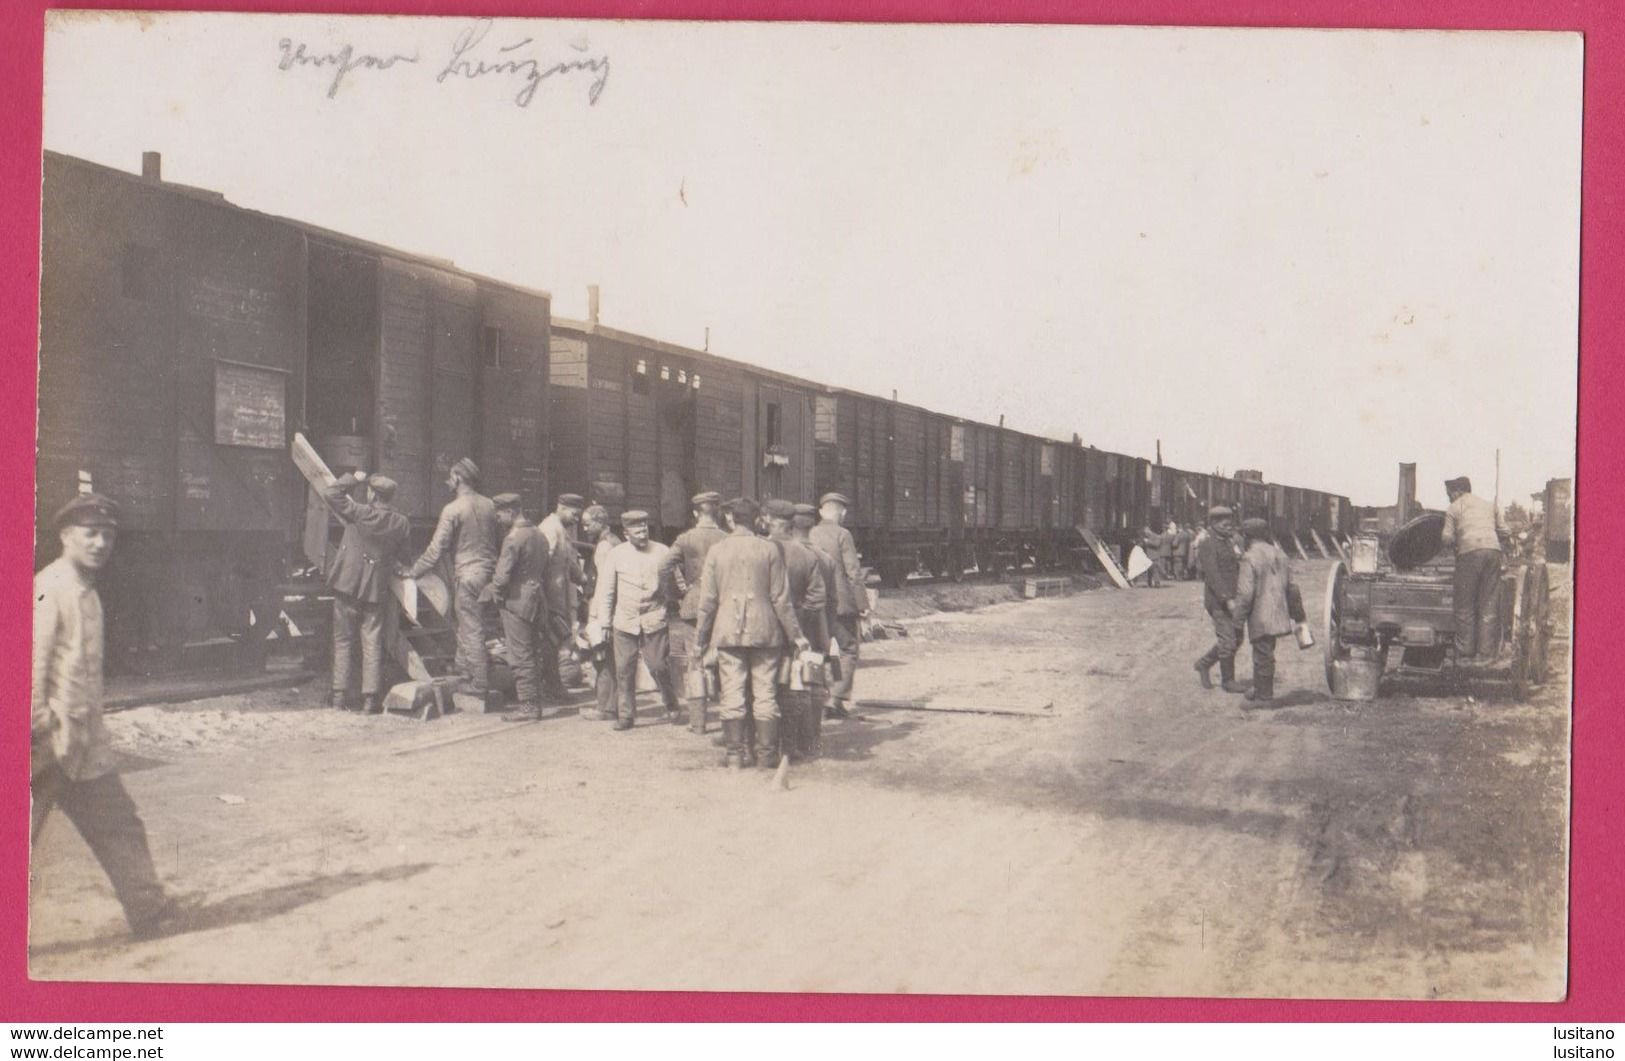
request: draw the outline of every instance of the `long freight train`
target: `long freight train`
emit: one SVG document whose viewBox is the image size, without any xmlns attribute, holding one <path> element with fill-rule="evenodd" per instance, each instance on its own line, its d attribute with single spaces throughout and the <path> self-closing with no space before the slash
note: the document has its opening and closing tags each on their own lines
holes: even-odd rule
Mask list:
<svg viewBox="0 0 1625 1061">
<path fill-rule="evenodd" d="M 37 497 L 38 563 L 52 555 L 48 516 L 86 484 L 123 502 L 126 531 L 105 582 L 111 662 L 143 666 L 210 640 L 253 645 L 270 631 L 300 557 L 307 516 L 324 521 L 287 454 L 294 431 L 304 431 L 335 468 L 361 467 L 391 475 L 421 543 L 445 497 L 442 482 L 452 461 L 469 454 L 483 467 L 488 492 L 517 491 L 534 512 L 555 493 L 574 489 L 617 511 L 644 507 L 668 541 L 688 520 L 688 498 L 699 489 L 807 499 L 835 489 L 854 498 L 851 523 L 866 563 L 894 582 L 919 569 L 940 574 L 1090 563 L 1078 527 L 1120 546 L 1169 519 L 1193 523 L 1215 502 L 1271 518 L 1278 532 L 1310 549 L 1345 532 L 1348 500 L 1332 494 L 1177 470 L 1147 460 L 961 419 L 600 326 L 552 319 L 549 295 L 304 223 L 235 206 L 218 193 L 162 180 L 157 155 L 146 155 L 139 175 L 48 151 L 45 156 Z"/>
</svg>

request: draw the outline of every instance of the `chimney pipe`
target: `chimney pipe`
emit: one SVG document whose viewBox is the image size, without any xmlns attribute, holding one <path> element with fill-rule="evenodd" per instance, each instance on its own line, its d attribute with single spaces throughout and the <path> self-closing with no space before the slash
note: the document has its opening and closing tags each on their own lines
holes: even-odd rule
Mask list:
<svg viewBox="0 0 1625 1061">
<path fill-rule="evenodd" d="M 598 284 L 590 284 L 588 288 L 588 322 L 596 326 L 599 322 L 600 312 L 600 290 Z"/>
<path fill-rule="evenodd" d="M 143 151 L 142 156 L 142 178 L 151 181 L 161 181 L 161 154 L 156 151 Z"/>
</svg>

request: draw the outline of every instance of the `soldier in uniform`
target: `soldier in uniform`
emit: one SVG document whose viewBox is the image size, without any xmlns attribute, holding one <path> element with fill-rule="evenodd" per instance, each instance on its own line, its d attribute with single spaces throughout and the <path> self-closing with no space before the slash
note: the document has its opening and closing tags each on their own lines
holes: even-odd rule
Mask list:
<svg viewBox="0 0 1625 1061">
<path fill-rule="evenodd" d="M 695 626 L 703 565 L 709 550 L 728 535 L 718 524 L 720 494 L 706 491 L 691 498 L 694 526 L 679 535 L 664 558 L 663 569 L 680 598 L 678 619 L 671 623 L 673 668 L 680 672 L 673 677 L 677 688 L 682 689 L 681 671 L 696 668 L 702 653 L 695 640 Z M 689 730 L 703 734 L 705 726 L 705 700 L 703 696 L 688 698 Z"/>
<path fill-rule="evenodd" d="M 591 604 L 595 596 L 599 573 L 606 569 L 610 552 L 623 541 L 611 527 L 608 511 L 601 505 L 594 504 L 583 510 L 582 519 L 582 538 L 593 545 L 594 552 L 588 582 L 593 591 L 589 601 L 587 628 L 605 630 L 605 639 L 591 646 L 591 659 L 594 669 L 596 701 L 594 707 L 581 709 L 580 716 L 592 720 L 608 720 L 615 717 L 616 705 L 615 674 L 612 643 L 607 639 L 608 621 L 596 626 Z"/>
<path fill-rule="evenodd" d="M 707 663 L 715 661 L 720 678 L 719 705 L 727 750 L 724 762 L 730 769 L 743 767 L 746 757 L 744 745 L 747 694 L 752 696 L 756 720 L 757 761 L 764 766 L 776 766 L 779 720 L 776 686 L 780 664 L 787 641 L 804 650 L 808 648 L 791 605 L 784 561 L 776 544 L 756 536 L 752 529 L 759 510 L 753 499 L 735 498 L 726 505 L 730 534 L 710 549 L 702 572 L 696 635 Z"/>
<path fill-rule="evenodd" d="M 1222 687 L 1226 692 L 1243 693 L 1246 687 L 1235 682 L 1235 657 L 1238 650 L 1241 632 L 1228 607 L 1236 594 L 1239 554 L 1234 538 L 1234 512 L 1226 506 L 1215 506 L 1208 512 L 1209 526 L 1197 549 L 1196 563 L 1204 584 L 1204 607 L 1212 622 L 1216 639 L 1214 644 L 1194 665 L 1203 688 L 1212 689 L 1211 670 L 1215 663 L 1219 664 Z"/>
<path fill-rule="evenodd" d="M 831 491 L 820 499 L 821 521 L 810 530 L 810 538 L 813 544 L 834 559 L 837 568 L 835 586 L 836 622 L 832 635 L 840 651 L 840 676 L 831 689 L 831 703 L 827 713 L 833 718 L 850 718 L 846 705 L 851 700 L 861 637 L 861 620 L 868 615 L 868 597 L 853 534 L 842 525 L 850 504 L 849 498 Z"/>
<path fill-rule="evenodd" d="M 332 707 L 347 709 L 353 661 L 360 640 L 362 708 L 369 714 L 381 712 L 383 661 L 387 638 L 393 634 L 397 609 L 387 580 L 404 559 L 409 537 L 409 522 L 391 504 L 397 487 L 392 479 L 359 472 L 342 476 L 325 488 L 326 500 L 345 525 L 341 542 L 326 571 L 326 583 L 334 592 Z M 355 501 L 350 493 L 359 486 L 366 491 L 366 501 Z"/>
<path fill-rule="evenodd" d="M 472 460 L 464 457 L 452 465 L 446 483 L 456 497 L 442 509 L 434 535 L 424 552 L 404 573 L 414 579 L 435 567 L 448 553 L 453 560 L 454 604 L 457 644 L 454 666 L 473 695 L 483 697 L 488 692 L 488 657 L 484 635 L 482 598 L 494 572 L 499 532 L 493 501 L 478 492 L 480 471 Z"/>
<path fill-rule="evenodd" d="M 604 567 L 599 570 L 592 609 L 595 624 L 607 626 L 614 648 L 617 718 L 614 729 L 622 731 L 634 728 L 638 662 L 641 657 L 660 691 L 668 721 L 675 722 L 680 716 L 667 662 L 669 642 L 667 627 L 668 598 L 660 570 L 669 548 L 650 539 L 648 512 L 630 509 L 620 518 L 628 540 L 610 550 Z M 597 628 L 589 636 L 601 634 Z"/>
<path fill-rule="evenodd" d="M 506 645 L 515 680 L 517 708 L 503 717 L 508 721 L 531 721 L 541 719 L 541 693 L 537 667 L 539 656 L 547 651 L 551 641 L 545 629 L 546 611 L 543 584 L 547 559 L 545 544 L 536 526 L 524 516 L 518 494 L 506 493 L 493 497 L 499 522 L 506 530 L 490 588 L 501 618 Z"/>
<path fill-rule="evenodd" d="M 763 507 L 768 520 L 769 538 L 778 548 L 784 563 L 790 600 L 803 635 L 811 643 L 822 626 L 826 603 L 826 587 L 819 557 L 810 545 L 797 540 L 794 535 L 795 505 L 787 500 L 771 500 Z M 814 700 L 809 687 L 801 689 L 787 688 L 781 691 L 782 720 L 780 733 L 782 748 L 798 759 L 808 759 L 813 741 L 809 717 L 812 711 Z"/>
<path fill-rule="evenodd" d="M 837 576 L 835 559 L 812 542 L 809 531 L 818 522 L 818 509 L 809 503 L 797 503 L 794 507 L 793 533 L 796 540 L 811 550 L 817 560 L 824 588 L 824 608 L 822 614 L 807 612 L 797 613 L 803 632 L 816 652 L 826 655 L 830 650 L 832 633 L 835 628 L 837 607 L 835 584 Z M 815 758 L 821 754 L 821 729 L 828 691 L 823 675 L 807 690 L 810 702 L 809 715 L 806 721 L 804 757 Z"/>
<path fill-rule="evenodd" d="M 1245 697 L 1250 701 L 1269 702 L 1274 696 L 1274 650 L 1277 637 L 1292 633 L 1294 611 L 1301 611 L 1301 602 L 1294 608 L 1297 593 L 1286 554 L 1273 542 L 1268 521 L 1251 517 L 1243 522 L 1242 529 L 1247 544 L 1238 569 L 1236 596 L 1230 612 L 1238 625 L 1245 623 L 1252 647 L 1253 688 Z"/>
<path fill-rule="evenodd" d="M 103 614 L 95 580 L 111 556 L 117 535 L 118 505 L 110 499 L 94 493 L 77 496 L 54 515 L 63 553 L 34 577 L 31 720 L 31 841 L 36 841 L 53 807 L 61 807 L 108 875 L 134 938 L 149 939 L 174 930 L 186 910 L 167 894 L 156 873 L 142 820 L 116 771 L 116 758 L 103 717 Z"/>
<path fill-rule="evenodd" d="M 561 703 L 569 698 L 563 685 L 559 664 L 559 649 L 581 630 L 578 610 L 579 588 L 585 578 L 575 544 L 575 529 L 586 506 L 582 495 L 565 492 L 558 497 L 555 510 L 541 521 L 537 528 L 546 542 L 548 557 L 544 584 L 548 615 L 545 623 L 550 644 L 539 662 L 543 696 L 547 702 Z"/>
</svg>

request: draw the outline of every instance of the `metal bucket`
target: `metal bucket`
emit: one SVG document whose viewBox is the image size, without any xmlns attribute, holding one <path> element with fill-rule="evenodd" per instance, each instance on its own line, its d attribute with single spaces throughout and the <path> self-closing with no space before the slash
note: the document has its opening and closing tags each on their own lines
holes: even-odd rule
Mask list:
<svg viewBox="0 0 1625 1061">
<path fill-rule="evenodd" d="M 1383 671 L 1382 661 L 1378 659 L 1348 658 L 1329 661 L 1327 667 L 1328 682 L 1332 698 L 1340 700 L 1369 701 L 1376 699 Z"/>
</svg>

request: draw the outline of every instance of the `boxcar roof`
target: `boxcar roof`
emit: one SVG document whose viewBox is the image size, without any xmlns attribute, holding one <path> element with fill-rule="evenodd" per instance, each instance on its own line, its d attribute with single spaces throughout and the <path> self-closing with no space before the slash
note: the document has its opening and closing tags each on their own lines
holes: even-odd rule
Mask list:
<svg viewBox="0 0 1625 1061">
<path fill-rule="evenodd" d="M 310 236 L 378 254 L 416 262 L 455 273 L 480 283 L 501 287 L 551 301 L 550 292 L 458 268 L 452 260 L 393 247 L 294 218 L 244 207 L 229 200 L 222 192 L 160 179 L 150 180 L 138 174 L 56 151 L 45 150 L 46 160 L 80 166 L 148 188 L 158 189 L 211 205 L 219 206 L 293 227 Z"/>
<path fill-rule="evenodd" d="M 701 359 L 814 391 L 829 394 L 845 394 L 869 400 L 882 401 L 948 421 L 1001 430 L 1051 444 L 1071 446 L 1071 441 L 1051 438 L 941 412 L 910 403 L 848 388 L 810 380 L 716 354 L 590 322 L 554 316 L 551 321 L 553 330 L 570 332 L 585 336 L 599 336 L 656 352 Z"/>
</svg>

